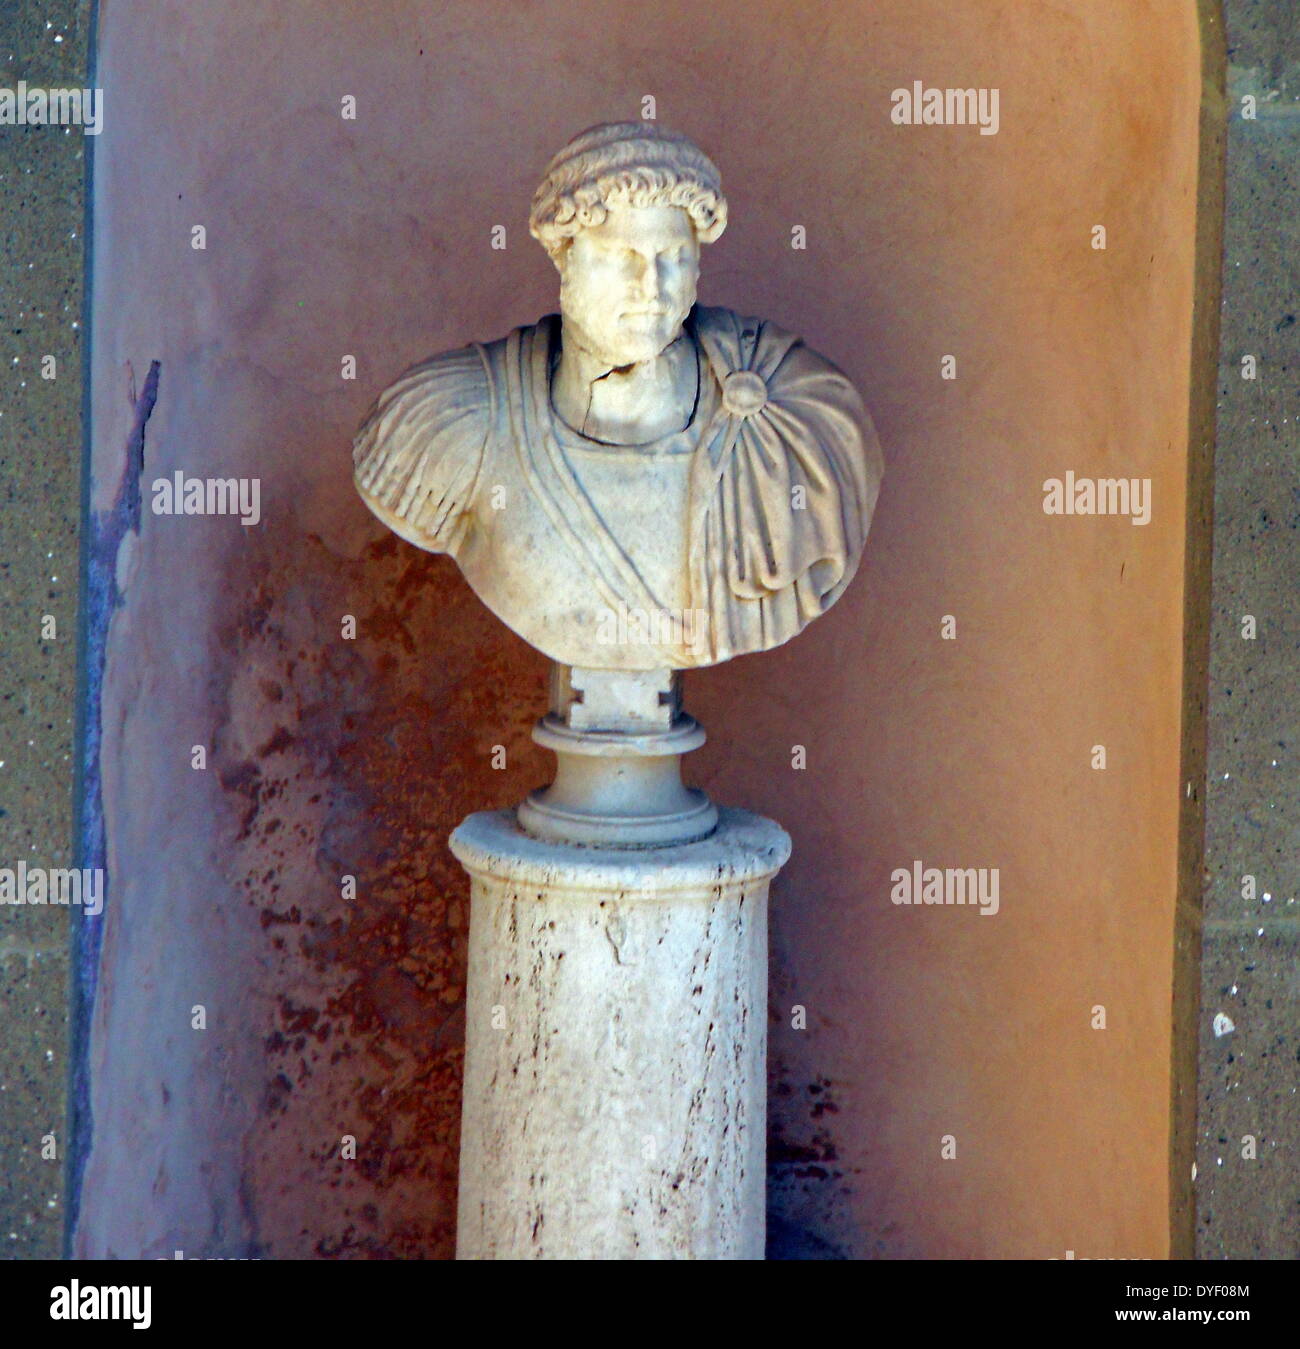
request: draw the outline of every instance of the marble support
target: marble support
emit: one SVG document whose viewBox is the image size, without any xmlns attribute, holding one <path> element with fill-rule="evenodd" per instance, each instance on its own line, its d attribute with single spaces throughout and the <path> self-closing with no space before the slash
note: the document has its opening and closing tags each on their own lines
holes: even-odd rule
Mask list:
<svg viewBox="0 0 1300 1349">
<path fill-rule="evenodd" d="M 715 832 L 696 842 L 640 849 L 587 847 L 535 838 L 521 828 L 513 811 L 471 814 L 451 835 L 451 849 L 472 876 L 457 1258 L 620 1259 L 649 1258 L 762 1259 L 765 1239 L 767 904 L 769 882 L 790 855 L 790 839 L 776 823 L 744 811 L 721 809 Z"/>
</svg>

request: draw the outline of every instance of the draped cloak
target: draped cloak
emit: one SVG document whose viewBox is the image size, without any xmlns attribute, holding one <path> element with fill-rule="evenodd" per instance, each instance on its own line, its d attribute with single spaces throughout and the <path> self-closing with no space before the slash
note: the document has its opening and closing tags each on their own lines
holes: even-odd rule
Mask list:
<svg viewBox="0 0 1300 1349">
<path fill-rule="evenodd" d="M 699 352 L 700 393 L 691 425 L 649 447 L 597 447 L 628 458 L 628 491 L 637 491 L 638 467 L 656 453 L 689 452 L 679 499 L 644 504 L 680 521 L 681 557 L 650 557 L 655 547 L 620 536 L 583 480 L 581 448 L 596 446 L 563 424 L 550 404 L 550 379 L 560 340 L 560 317 L 552 314 L 493 343 L 475 343 L 414 366 L 377 399 L 354 440 L 355 479 L 365 503 L 399 535 L 428 550 L 451 553 L 480 598 L 526 640 L 559 662 L 595 668 L 644 669 L 706 665 L 783 644 L 837 600 L 854 576 L 880 487 L 883 463 L 875 431 L 854 387 L 833 364 L 772 323 L 697 304 L 683 326 Z M 666 595 L 646 578 L 663 574 L 667 560 L 675 595 L 704 620 L 690 633 L 611 645 L 597 634 L 610 612 L 650 614 L 666 609 Z"/>
</svg>

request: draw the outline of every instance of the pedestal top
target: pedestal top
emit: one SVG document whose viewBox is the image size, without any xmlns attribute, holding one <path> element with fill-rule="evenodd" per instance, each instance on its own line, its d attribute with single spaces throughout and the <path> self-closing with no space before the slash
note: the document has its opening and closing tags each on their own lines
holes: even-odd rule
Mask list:
<svg viewBox="0 0 1300 1349">
<path fill-rule="evenodd" d="M 741 809 L 720 809 L 718 828 L 706 838 L 686 844 L 634 849 L 597 847 L 544 841 L 522 831 L 512 810 L 472 813 L 450 834 L 450 849 L 471 874 L 488 876 L 524 885 L 585 891 L 659 893 L 698 889 L 704 891 L 756 881 L 774 875 L 790 857 L 791 839 L 776 822 Z"/>
</svg>

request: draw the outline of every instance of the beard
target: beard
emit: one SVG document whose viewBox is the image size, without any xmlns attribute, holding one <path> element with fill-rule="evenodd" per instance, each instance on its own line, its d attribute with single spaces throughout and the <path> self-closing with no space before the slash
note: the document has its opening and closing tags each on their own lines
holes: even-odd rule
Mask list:
<svg viewBox="0 0 1300 1349">
<path fill-rule="evenodd" d="M 600 304 L 565 304 L 566 296 L 561 292 L 563 320 L 583 348 L 615 370 L 655 359 L 680 336 L 684 322 L 694 298 L 682 308 L 670 308 L 667 313 L 642 314 L 628 313 L 634 306 L 622 301 Z"/>
<path fill-rule="evenodd" d="M 681 320 L 674 314 L 660 316 L 632 318 L 622 318 L 610 324 L 602 324 L 599 332 L 593 335 L 599 344 L 594 351 L 616 368 L 653 360 L 676 340 L 681 331 Z"/>
</svg>

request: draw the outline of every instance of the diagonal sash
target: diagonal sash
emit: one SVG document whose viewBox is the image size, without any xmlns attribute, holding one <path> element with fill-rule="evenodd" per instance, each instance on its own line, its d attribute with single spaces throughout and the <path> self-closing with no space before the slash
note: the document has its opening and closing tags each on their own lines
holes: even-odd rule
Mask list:
<svg viewBox="0 0 1300 1349">
<path fill-rule="evenodd" d="M 549 314 L 532 328 L 517 329 L 509 335 L 505 355 L 506 399 L 515 449 L 525 478 L 562 539 L 572 548 L 610 607 L 664 612 L 662 605 L 593 506 L 564 455 L 554 433 L 550 399 L 550 354 L 558 317 Z"/>
</svg>

